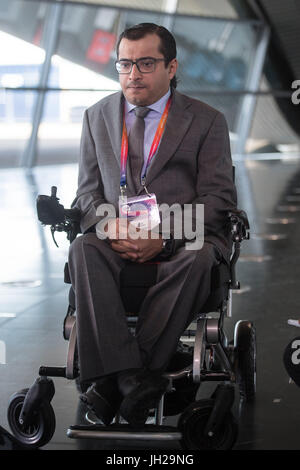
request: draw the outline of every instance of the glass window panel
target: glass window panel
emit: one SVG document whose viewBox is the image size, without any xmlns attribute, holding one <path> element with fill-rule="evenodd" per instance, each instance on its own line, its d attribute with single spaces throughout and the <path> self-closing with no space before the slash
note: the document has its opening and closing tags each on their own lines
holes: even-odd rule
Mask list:
<svg viewBox="0 0 300 470">
<path fill-rule="evenodd" d="M 89 4 L 101 5 L 110 7 L 110 6 L 122 8 L 128 8 L 146 10 L 161 11 L 165 11 L 165 5 L 167 2 L 159 0 L 89 0 Z M 82 2 L 82 0 L 73 0 L 75 1 Z"/>
<path fill-rule="evenodd" d="M 38 85 L 40 69 L 44 61 L 45 54 L 44 50 L 38 47 L 4 32 L 0 31 L 0 42 L 1 46 L 0 51 L 0 86 L 7 88 L 29 87 Z"/>
<path fill-rule="evenodd" d="M 89 0 L 88 3 L 95 5 L 101 5 L 111 7 L 118 7 L 124 9 L 128 8 L 129 9 L 150 10 L 154 12 L 176 12 L 180 14 L 233 18 L 248 16 L 247 5 L 242 4 L 239 0 L 158 0 Z M 77 1 L 82 3 L 82 0 L 69 0 L 73 3 Z"/>
<path fill-rule="evenodd" d="M 165 15 L 160 14 L 151 12 L 129 11 L 127 13 L 123 13 L 123 15 L 121 18 L 121 24 L 123 24 L 123 28 L 120 30 L 122 30 L 129 27 L 143 22 L 147 22 L 159 24 L 164 25 L 164 22 L 169 18 Z"/>
<path fill-rule="evenodd" d="M 300 152 L 299 137 L 296 132 L 287 120 L 287 116 L 292 117 L 292 121 L 296 126 L 297 124 L 293 114 L 291 114 L 296 106 L 292 104 L 291 97 L 277 99 L 275 96 L 266 95 L 258 96 L 251 129 L 245 150 L 250 153 L 258 153 L 288 152 Z M 289 114 L 283 114 L 283 110 Z"/>
<path fill-rule="evenodd" d="M 110 91 L 110 92 L 118 90 L 120 88 L 118 79 L 118 75 L 114 68 L 112 75 L 114 79 L 112 79 L 104 75 L 95 72 L 86 67 L 77 64 L 69 60 L 67 60 L 55 54 L 52 59 L 51 73 L 49 79 L 49 86 L 52 87 L 79 89 L 90 89 Z"/>
<path fill-rule="evenodd" d="M 36 92 L 32 91 L 28 92 L 9 90 L 11 91 L 0 90 L 0 168 L 5 168 L 15 166 L 19 166 L 21 158 L 31 133 L 31 120 Z"/>
<path fill-rule="evenodd" d="M 35 90 L 21 91 L 14 90 L 18 88 L 38 86 L 41 68 L 45 57 L 45 51 L 39 46 L 42 39 L 46 4 L 29 1 L 10 0 L 1 2 L 0 13 L 0 133 L 0 167 L 18 166 L 31 132 L 31 124 L 33 108 L 36 95 Z"/>
<path fill-rule="evenodd" d="M 178 0 L 177 7 L 177 13 L 183 14 L 187 14 L 203 16 L 223 17 L 230 18 L 237 18 L 237 13 L 232 3 L 228 0 Z"/>
<path fill-rule="evenodd" d="M 46 94 L 43 118 L 39 128 L 37 154 L 37 164 L 39 165 L 78 162 L 80 141 L 82 126 L 82 118 L 85 109 L 98 101 L 111 92 L 77 91 L 67 91 L 55 92 L 53 91 Z"/>
<path fill-rule="evenodd" d="M 178 71 L 178 90 L 186 94 L 201 99 L 224 113 L 228 121 L 230 131 L 234 131 L 236 118 L 238 114 L 241 100 L 238 92 L 246 89 L 250 70 L 253 63 L 258 36 L 258 32 L 252 24 L 216 20 L 176 17 L 173 26 L 173 33 L 177 41 L 179 66 Z"/>
<path fill-rule="evenodd" d="M 44 20 L 46 12 L 46 4 L 39 2 L 31 1 L 11 0 L 2 3 L 0 10 L 0 63 L 1 65 L 0 74 L 6 73 L 5 86 L 33 86 L 38 85 L 40 68 L 44 61 L 45 53 L 41 47 L 44 27 Z M 13 75 L 18 74 L 23 78 L 18 80 Z M 4 86 L 2 82 L 0 86 Z"/>
<path fill-rule="evenodd" d="M 120 32 L 126 27 L 142 22 L 156 22 L 160 24 L 162 19 L 161 15 L 145 12 L 126 11 L 103 7 L 67 5 L 65 5 L 59 33 L 59 38 L 56 50 L 56 55 L 65 60 L 79 65 L 89 71 L 93 71 L 114 81 L 118 81 L 118 76 L 115 69 L 115 62 L 116 58 L 115 45 Z M 81 88 L 101 88 L 97 76 L 90 73 L 86 80 L 75 86 Z M 75 75 L 68 81 L 68 85 L 65 80 L 65 86 L 73 88 L 72 83 L 78 82 Z M 102 86 L 110 86 L 109 81 Z M 55 65 L 54 57 L 51 64 Z"/>
<path fill-rule="evenodd" d="M 115 46 L 120 30 L 143 21 L 160 22 L 161 15 L 144 12 L 127 12 L 105 7 L 99 8 L 88 6 L 65 5 L 55 56 L 52 59 L 52 69 L 60 69 L 57 76 L 58 82 L 53 81 L 52 86 L 66 88 L 92 89 L 113 91 L 119 89 L 119 81 L 115 66 L 116 55 Z"/>
<path fill-rule="evenodd" d="M 176 2 L 170 1 L 140 3 L 128 2 L 129 10 L 125 10 L 126 2 L 111 1 L 95 5 L 65 5 L 55 54 L 52 58 L 48 87 L 61 91 L 46 92 L 44 113 L 39 132 L 38 149 L 38 163 L 43 164 L 48 162 L 77 161 L 83 110 L 108 94 L 119 89 L 118 75 L 115 69 L 115 44 L 120 32 L 131 25 L 143 22 L 152 22 L 165 25 L 172 31 L 177 41 L 179 66 L 178 75 L 178 90 L 202 100 L 225 113 L 233 139 L 235 126 L 243 97 L 239 92 L 247 88 L 248 78 L 252 65 L 259 31 L 256 24 L 250 23 L 185 16 L 171 16 L 161 13 L 175 7 Z M 9 137 L 8 126 L 19 123 L 18 135 L 24 139 L 18 141 L 19 149 L 14 156 L 20 154 L 30 133 L 35 91 L 19 92 L 7 89 L 22 86 L 34 87 L 38 85 L 40 68 L 45 56 L 43 49 L 39 47 L 44 44 L 43 31 L 44 19 L 52 4 L 32 1 L 26 2 L 28 9 L 24 11 L 24 2 L 14 0 L 10 2 L 2 2 L 0 10 L 0 35 L 5 34 L 12 41 L 18 41 L 23 47 L 14 47 L 19 56 L 6 53 L 6 63 L 3 50 L 0 71 L 0 126 L 6 126 L 2 134 Z M 209 14 L 215 0 L 201 2 L 201 12 L 199 2 L 179 0 L 177 4 L 178 9 L 189 14 Z M 235 18 L 235 10 L 227 0 L 221 0 L 217 15 Z M 9 155 L 7 142 L 2 155 Z M 144 7 L 154 11 L 140 11 Z M 23 17 L 27 26 L 21 25 Z M 122 9 L 112 8 L 120 4 Z M 16 147 L 16 142 L 10 142 Z"/>
<path fill-rule="evenodd" d="M 119 19 L 121 15 L 119 11 L 115 9 L 103 8 L 98 8 L 91 6 L 84 7 L 84 6 L 65 5 L 59 33 L 59 38 L 56 50 L 56 55 L 64 59 L 87 68 L 88 70 L 103 74 L 112 79 L 116 79 L 115 68 L 114 64 L 115 58 L 115 45 L 118 34 Z M 88 88 L 92 86 L 87 82 L 83 87 Z M 69 87 L 73 87 L 70 83 Z"/>
<path fill-rule="evenodd" d="M 176 18 L 174 23 L 173 32 L 178 45 L 179 71 L 182 86 L 187 90 L 217 89 L 241 90 L 245 88 L 248 72 L 254 56 L 257 38 L 257 33 L 252 25 L 241 23 L 198 19 Z"/>
</svg>

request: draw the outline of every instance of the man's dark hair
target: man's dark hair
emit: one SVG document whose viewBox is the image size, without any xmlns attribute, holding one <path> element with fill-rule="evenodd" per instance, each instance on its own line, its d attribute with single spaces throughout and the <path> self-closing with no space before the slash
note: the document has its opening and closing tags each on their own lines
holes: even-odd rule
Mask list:
<svg viewBox="0 0 300 470">
<path fill-rule="evenodd" d="M 130 40 L 138 40 L 144 37 L 149 34 L 155 34 L 159 37 L 161 41 L 160 45 L 159 50 L 163 55 L 165 60 L 165 66 L 167 66 L 171 60 L 175 59 L 177 53 L 176 48 L 176 44 L 175 40 L 173 36 L 165 27 L 151 23 L 140 23 L 129 28 L 123 31 L 119 37 L 116 47 L 117 57 L 119 56 L 119 47 L 120 43 L 123 38 Z M 175 75 L 170 82 L 171 87 L 176 88 L 177 84 L 177 79 Z"/>
</svg>

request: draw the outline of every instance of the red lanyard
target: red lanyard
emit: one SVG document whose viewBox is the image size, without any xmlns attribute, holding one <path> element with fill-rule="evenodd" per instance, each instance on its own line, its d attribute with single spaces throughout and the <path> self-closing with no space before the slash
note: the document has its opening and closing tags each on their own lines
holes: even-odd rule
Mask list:
<svg viewBox="0 0 300 470">
<path fill-rule="evenodd" d="M 171 102 L 171 95 L 167 102 L 162 116 L 160 120 L 152 143 L 148 157 L 145 170 L 144 177 L 149 166 L 157 150 L 159 145 L 165 128 Z M 125 113 L 124 111 L 123 127 L 121 149 L 121 167 L 120 188 L 126 186 L 126 170 L 128 155 L 128 138 L 125 121 Z"/>
</svg>

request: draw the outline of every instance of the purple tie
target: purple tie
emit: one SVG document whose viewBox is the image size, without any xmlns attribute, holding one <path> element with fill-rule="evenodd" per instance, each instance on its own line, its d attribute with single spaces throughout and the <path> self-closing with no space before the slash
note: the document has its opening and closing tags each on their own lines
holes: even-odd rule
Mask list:
<svg viewBox="0 0 300 470">
<path fill-rule="evenodd" d="M 141 172 L 143 167 L 144 161 L 144 139 L 145 123 L 144 118 L 148 113 L 151 109 L 144 107 L 134 107 L 135 116 L 135 120 L 130 131 L 128 140 L 129 144 L 129 151 L 128 149 L 129 156 L 132 179 L 134 182 L 136 191 L 140 188 L 141 182 Z"/>
</svg>

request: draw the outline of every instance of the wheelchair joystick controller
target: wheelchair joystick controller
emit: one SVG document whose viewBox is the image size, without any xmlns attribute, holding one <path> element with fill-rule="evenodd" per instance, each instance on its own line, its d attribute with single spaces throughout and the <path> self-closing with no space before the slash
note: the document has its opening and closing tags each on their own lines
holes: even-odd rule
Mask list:
<svg viewBox="0 0 300 470">
<path fill-rule="evenodd" d="M 56 186 L 52 186 L 51 189 L 51 198 L 56 198 L 54 199 L 59 200 L 56 195 L 57 193 L 57 188 Z"/>
</svg>

